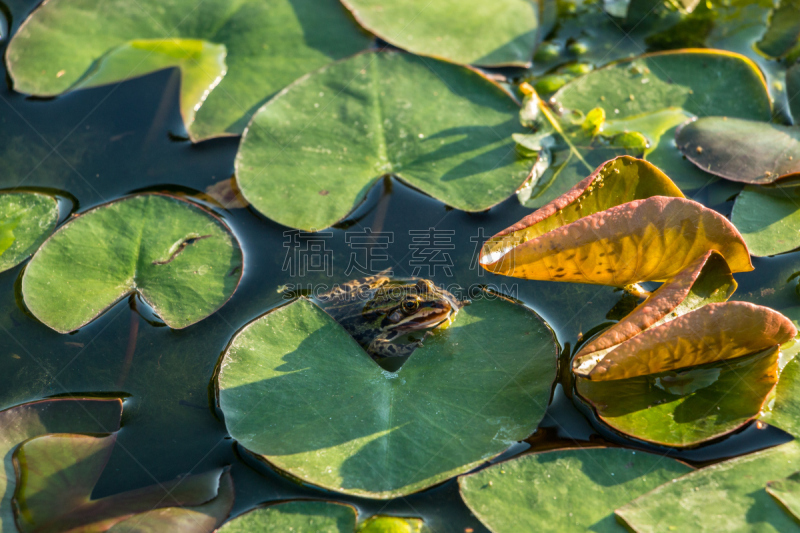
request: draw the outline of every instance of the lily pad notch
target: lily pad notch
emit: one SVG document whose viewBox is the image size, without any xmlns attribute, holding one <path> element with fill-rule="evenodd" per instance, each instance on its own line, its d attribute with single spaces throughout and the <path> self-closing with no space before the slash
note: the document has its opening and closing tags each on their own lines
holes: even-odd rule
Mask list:
<svg viewBox="0 0 800 533">
<path fill-rule="evenodd" d="M 98 206 L 70 219 L 44 243 L 28 264 L 22 279 L 22 292 L 25 304 L 34 316 L 60 334 L 77 330 L 92 321 L 122 299 L 135 292 L 173 329 L 185 328 L 207 317 L 223 306 L 235 291 L 242 276 L 243 254 L 236 238 L 222 220 L 202 207 L 177 197 L 159 193 L 149 193 L 130 196 Z"/>
</svg>

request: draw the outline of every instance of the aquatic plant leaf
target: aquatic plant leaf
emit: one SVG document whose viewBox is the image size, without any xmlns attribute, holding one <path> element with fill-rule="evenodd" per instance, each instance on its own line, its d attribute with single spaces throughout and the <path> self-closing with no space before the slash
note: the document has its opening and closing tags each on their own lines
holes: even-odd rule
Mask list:
<svg viewBox="0 0 800 533">
<path fill-rule="evenodd" d="M 590 403 L 601 420 L 616 430 L 634 438 L 662 445 L 678 447 L 693 446 L 737 430 L 758 415 L 778 380 L 778 347 L 773 347 L 760 353 L 674 371 L 669 371 L 610 381 L 595 381 L 578 377 L 575 385 L 580 396 Z"/>
<path fill-rule="evenodd" d="M 383 515 L 375 515 L 364 521 L 358 528 L 357 533 L 426 533 L 428 530 L 425 525 L 423 520 L 416 518 L 405 518 Z"/>
<path fill-rule="evenodd" d="M 261 507 L 245 513 L 224 524 L 218 531 L 222 533 L 250 533 L 256 531 L 291 531 L 295 533 L 354 533 L 357 519 L 356 509 L 349 505 L 331 502 L 304 500 L 298 500 Z"/>
<path fill-rule="evenodd" d="M 65 334 L 89 323 L 122 298 L 136 291 L 170 327 L 178 329 L 186 327 L 210 315 L 222 306 L 235 291 L 242 273 L 242 253 L 235 238 L 221 220 L 199 207 L 175 197 L 159 194 L 142 194 L 128 197 L 94 208 L 70 220 L 45 242 L 28 265 L 22 280 L 22 291 L 27 308 L 40 320 L 54 330 Z"/>
<path fill-rule="evenodd" d="M 573 359 L 573 372 L 582 377 L 597 381 L 617 380 L 669 371 L 674 371 L 707 363 L 749 355 L 789 341 L 797 335 L 797 330 L 789 319 L 772 309 L 744 302 L 725 302 L 735 289 L 736 284 L 726 263 L 720 255 L 712 251 L 697 260 L 674 278 L 666 282 L 645 301 L 619 322 L 582 347 Z"/>
<path fill-rule="evenodd" d="M 197 112 L 211 92 L 223 78 L 227 70 L 225 59 L 227 52 L 225 46 L 195 39 L 140 39 L 130 41 L 111 50 L 99 60 L 99 64 L 73 86 L 72 90 L 104 85 L 171 67 L 179 68 L 181 75 L 180 107 L 185 127 L 191 132 Z"/>
<path fill-rule="evenodd" d="M 105 530 L 124 521 L 135 520 L 137 514 L 172 508 L 179 514 L 186 508 L 201 506 L 216 498 L 221 488 L 230 482 L 227 469 L 218 469 L 202 474 L 186 476 L 169 482 L 92 500 L 92 492 L 107 463 L 116 442 L 116 433 L 102 437 L 74 434 L 52 434 L 35 437 L 24 442 L 14 451 L 13 458 L 17 481 L 13 502 L 20 532 L 72 531 L 76 533 Z M 221 523 L 230 511 L 233 501 L 233 490 L 227 490 L 227 504 L 217 508 L 219 514 L 193 523 L 184 531 L 211 532 Z M 144 523 L 152 526 L 161 523 L 162 528 L 175 523 L 169 511 L 162 513 L 163 520 L 159 521 L 153 514 L 144 518 Z M 202 512 L 193 518 L 201 519 Z M 129 529 L 135 522 L 126 523 Z"/>
<path fill-rule="evenodd" d="M 785 55 L 800 42 L 800 0 L 781 0 L 779 6 L 773 12 L 770 18 L 770 24 L 762 39 L 757 44 L 758 48 L 766 55 L 777 58 Z"/>
<path fill-rule="evenodd" d="M 14 478 L 14 467 L 12 461 L 12 450 L 20 443 L 28 439 L 48 433 L 78 432 L 83 433 L 104 433 L 118 431 L 122 412 L 122 402 L 118 399 L 106 399 L 71 397 L 31 402 L 0 411 L 0 454 L 3 458 L 3 470 L 0 474 L 0 492 L 2 496 L 0 503 L 0 533 L 17 533 L 12 505 Z"/>
<path fill-rule="evenodd" d="M 450 326 L 425 340 L 398 372 L 383 371 L 338 323 L 310 301 L 302 298 L 256 319 L 238 333 L 221 360 L 218 381 L 218 399 L 229 433 L 247 450 L 303 481 L 338 491 L 377 498 L 390 498 L 418 491 L 461 473 L 502 452 L 511 444 L 530 435 L 544 415 L 555 373 L 558 350 L 551 330 L 534 312 L 489 293 L 460 310 Z M 497 337 L 502 330 L 503 342 L 487 348 L 485 339 Z"/>
<path fill-rule="evenodd" d="M 349 505 L 333 502 L 306 500 L 299 500 L 283 503 L 267 505 L 247 512 L 228 522 L 219 529 L 219 533 L 249 533 L 255 531 L 289 531 L 296 533 L 418 533 L 425 531 L 423 521 L 419 519 L 377 515 L 369 518 L 356 529 L 357 513 L 355 508 Z"/>
<path fill-rule="evenodd" d="M 0 272 L 7 270 L 19 264 L 34 252 L 54 229 L 59 215 L 58 205 L 55 198 L 43 194 L 27 192 L 8 192 L 0 194 Z"/>
<path fill-rule="evenodd" d="M 800 445 L 795 441 L 709 466 L 688 474 L 671 483 L 665 484 L 621 507 L 616 513 L 626 526 L 638 533 L 653 533 L 663 531 L 751 531 L 785 533 L 800 531 L 800 526 L 785 512 L 765 490 L 767 482 L 785 477 L 795 472 L 800 464 Z"/>
<path fill-rule="evenodd" d="M 800 361 L 796 357 L 787 363 L 781 372 L 779 381 L 775 393 L 774 403 L 766 409 L 760 418 L 771 425 L 779 428 L 796 437 L 800 437 Z"/>
<path fill-rule="evenodd" d="M 283 225 L 308 230 L 321 230 L 339 221 L 363 200 L 370 187 L 383 175 L 393 174 L 426 193 L 460 210 L 475 211 L 485 210 L 510 196 L 525 179 L 532 163 L 516 154 L 511 134 L 524 131 L 516 120 L 519 107 L 501 88 L 472 69 L 398 52 L 370 52 L 336 63 L 296 82 L 258 111 L 244 135 L 236 160 L 237 182 L 244 197 L 260 212 Z"/>
<path fill-rule="evenodd" d="M 710 250 L 716 250 L 724 256 L 733 272 L 753 270 L 747 248 L 733 225 L 719 214 L 683 197 L 679 189 L 657 168 L 648 162 L 628 157 L 621 157 L 601 165 L 587 178 L 557 199 L 486 241 L 481 252 L 480 265 L 491 272 L 528 279 L 575 282 L 619 286 L 646 281 L 663 281 L 676 275 Z"/>
<path fill-rule="evenodd" d="M 705 117 L 689 123 L 682 127 L 676 135 L 676 143 L 685 156 L 698 167 L 704 171 L 730 180 L 753 184 L 769 184 L 779 179 L 792 177 L 800 174 L 800 128 L 790 127 L 770 123 L 720 117 Z"/>
<path fill-rule="evenodd" d="M 341 0 L 358 22 L 368 30 L 391 44 L 415 54 L 435 57 L 458 63 L 485 66 L 529 66 L 535 49 L 554 21 L 546 19 L 546 4 L 553 0 L 498 0 L 490 4 L 477 0 L 448 0 L 433 2 L 426 0 L 410 0 L 402 2 L 383 2 L 379 0 Z"/>
<path fill-rule="evenodd" d="M 608 533 L 625 531 L 616 521 L 613 513 L 615 509 L 654 488 L 692 471 L 691 467 L 675 460 L 656 455 L 619 448 L 588 448 L 531 454 L 494 465 L 479 472 L 458 477 L 461 497 L 473 513 L 494 533 L 512 533 L 527 531 L 567 533 L 591 531 Z"/>
<path fill-rule="evenodd" d="M 760 187 L 747 185 L 737 197 L 731 215 L 732 222 L 740 232 L 752 255 L 757 256 L 768 256 L 791 251 L 800 247 L 800 187 L 794 186 Z"/>
<path fill-rule="evenodd" d="M 579 125 L 559 118 L 550 111 L 545 104 L 539 101 L 540 115 L 545 118 L 538 122 L 535 135 L 541 136 L 548 142 L 535 154 L 537 159 L 533 169 L 523 185 L 517 192 L 517 198 L 525 206 L 539 206 L 542 195 L 549 197 L 563 187 L 561 173 L 580 172 L 585 168 L 594 168 L 609 160 L 625 155 L 640 158 L 646 153 L 646 144 L 625 142 L 625 136 L 630 132 L 613 131 L 606 135 L 599 134 L 601 128 L 607 124 L 603 116 L 598 122 L 592 122 L 592 111 L 590 111 Z M 521 139 L 518 135 L 516 139 L 519 148 Z"/>
<path fill-rule="evenodd" d="M 200 4 L 187 0 L 178 0 L 166 3 L 156 0 L 111 0 L 98 7 L 94 0 L 55 0 L 44 3 L 22 24 L 9 45 L 6 57 L 15 91 L 40 96 L 53 96 L 81 87 L 87 78 L 90 85 L 120 81 L 169 66 L 182 66 L 182 97 L 195 102 L 182 101 L 188 133 L 194 141 L 221 135 L 240 134 L 253 112 L 269 97 L 302 75 L 367 48 L 370 38 L 357 27 L 337 0 L 207 0 Z M 224 71 L 219 63 L 225 49 L 228 71 L 215 88 L 214 81 Z M 201 102 L 193 122 L 187 112 Z M 149 49 L 142 54 L 137 51 L 137 43 Z M 100 78 L 91 81 L 98 65 Z M 204 100 L 202 92 L 213 89 Z"/>
<path fill-rule="evenodd" d="M 767 482 L 766 491 L 781 504 L 782 507 L 798 520 L 800 521 L 800 472 L 796 472 L 784 479 Z"/>
<path fill-rule="evenodd" d="M 800 125 L 800 62 L 797 62 L 786 71 L 786 93 L 790 108 L 794 121 L 795 125 Z"/>
<path fill-rule="evenodd" d="M 771 117 L 770 97 L 763 77 L 755 64 L 744 56 L 719 50 L 688 49 L 649 54 L 594 70 L 569 82 L 556 92 L 550 101 L 556 113 L 552 119 L 567 125 L 572 117 L 585 115 L 595 108 L 604 109 L 609 129 L 601 128 L 599 135 L 609 135 L 613 132 L 635 131 L 644 135 L 650 143 L 644 157 L 677 181 L 682 190 L 697 189 L 708 182 L 708 176 L 683 160 L 672 144 L 676 128 L 691 117 L 716 116 L 768 121 Z M 540 179 L 544 183 L 552 183 L 524 204 L 530 207 L 540 207 L 563 194 L 586 176 L 599 163 L 586 158 L 591 153 L 580 149 L 553 155 L 553 163 Z"/>
</svg>

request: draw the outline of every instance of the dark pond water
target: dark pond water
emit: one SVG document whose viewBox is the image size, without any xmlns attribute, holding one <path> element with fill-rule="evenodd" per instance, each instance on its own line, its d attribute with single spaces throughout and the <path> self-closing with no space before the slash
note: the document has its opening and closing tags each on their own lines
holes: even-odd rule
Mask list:
<svg viewBox="0 0 800 533">
<path fill-rule="evenodd" d="M 223 209 L 205 202 L 229 224 L 244 247 L 246 260 L 243 281 L 230 302 L 220 312 L 180 332 L 164 327 L 140 301 L 124 300 L 90 325 L 71 335 L 56 334 L 26 313 L 19 297 L 19 281 L 24 265 L 0 274 L 0 408 L 46 397 L 77 393 L 126 395 L 122 429 L 110 463 L 98 485 L 96 496 L 135 488 L 224 465 L 231 465 L 237 494 L 234 513 L 240 513 L 260 503 L 302 497 L 325 498 L 352 503 L 367 515 L 379 512 L 424 517 L 435 531 L 486 531 L 461 502 L 455 480 L 406 498 L 380 502 L 348 497 L 297 484 L 249 456 L 229 438 L 210 394 L 210 382 L 219 356 L 236 329 L 283 301 L 285 284 L 305 289 L 357 276 L 357 269 L 347 276 L 353 254 L 362 265 L 370 258 L 356 245 L 368 230 L 382 234 L 371 251 L 372 271 L 392 267 L 398 275 L 417 273 L 447 287 L 490 285 L 523 301 L 551 323 L 564 350 L 560 375 L 547 416 L 536 433 L 501 457 L 574 445 L 622 445 L 665 453 L 695 464 L 709 463 L 790 440 L 777 428 L 749 426 L 735 434 L 696 449 L 680 451 L 654 447 L 626 439 L 599 423 L 590 410 L 574 399 L 566 363 L 578 337 L 609 321 L 607 315 L 623 294 L 608 287 L 515 280 L 485 273 L 474 265 L 477 243 L 529 213 L 513 198 L 484 214 L 468 214 L 450 209 L 393 179 L 385 179 L 373 189 L 365 203 L 343 224 L 320 236 L 294 235 L 250 209 Z M 64 216 L 136 191 L 167 190 L 207 201 L 200 193 L 231 176 L 239 138 L 218 139 L 194 145 L 187 141 L 178 108 L 178 71 L 165 71 L 120 84 L 78 92 L 49 100 L 30 99 L 0 87 L 0 188 L 57 190 L 64 198 Z M 800 269 L 800 253 L 755 260 L 755 272 L 736 275 L 741 287 L 733 297 L 782 310 L 800 305 L 791 274 Z M 716 182 L 686 194 L 727 215 L 732 207 L 731 186 Z M 13 29 L 35 3 L 19 1 L 7 5 Z M 301 251 L 321 243 L 325 252 L 315 259 Z M 423 248 L 440 250 L 434 261 Z M 502 342 L 501 330 L 497 339 L 486 339 L 487 346 Z M 125 353 L 133 355 L 128 369 Z M 309 261 L 307 272 L 301 272 L 305 260 Z"/>
</svg>

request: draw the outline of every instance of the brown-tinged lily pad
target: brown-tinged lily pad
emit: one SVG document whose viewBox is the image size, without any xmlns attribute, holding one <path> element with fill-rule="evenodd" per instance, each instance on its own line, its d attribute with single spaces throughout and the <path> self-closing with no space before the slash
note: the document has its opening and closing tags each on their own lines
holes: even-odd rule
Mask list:
<svg viewBox="0 0 800 533">
<path fill-rule="evenodd" d="M 737 429 L 758 415 L 778 380 L 779 346 L 793 339 L 797 332 L 790 320 L 776 311 L 744 302 L 726 302 L 737 286 L 724 257 L 711 250 L 663 285 L 622 320 L 583 346 L 572 360 L 578 393 L 592 405 L 601 419 L 615 429 L 633 437 L 663 445 L 680 446 L 695 445 Z"/>
<path fill-rule="evenodd" d="M 18 480 L 13 500 L 18 529 L 24 533 L 62 532 L 83 533 L 112 530 L 211 532 L 226 518 L 233 504 L 233 485 L 227 469 L 220 468 L 201 474 L 187 476 L 148 487 L 97 499 L 92 499 L 92 492 L 110 457 L 116 441 L 116 434 L 97 436 L 73 434 L 51 434 L 33 438 L 20 445 L 14 453 L 13 461 Z"/>
<path fill-rule="evenodd" d="M 698 167 L 704 171 L 730 180 L 752 184 L 768 184 L 780 179 L 792 177 L 800 174 L 800 128 L 785 126 L 763 122 L 723 117 L 704 117 L 688 123 L 679 130 L 676 136 L 676 143 L 684 155 Z"/>
<path fill-rule="evenodd" d="M 484 268 L 495 273 L 528 279 L 574 282 L 620 286 L 647 281 L 662 281 L 672 278 L 710 250 L 715 250 L 724 256 L 733 272 L 752 271 L 748 250 L 736 228 L 724 217 L 698 203 L 685 199 L 680 191 L 665 174 L 648 162 L 625 156 L 607 162 L 565 194 L 490 239 L 483 245 L 480 262 Z"/>
<path fill-rule="evenodd" d="M 4 458 L 0 475 L 0 492 L 2 496 L 0 503 L 0 533 L 16 533 L 15 520 L 11 502 L 13 491 L 14 467 L 12 461 L 12 450 L 21 442 L 34 437 L 48 433 L 72 432 L 89 433 L 106 433 L 118 430 L 122 411 L 122 401 L 117 399 L 83 398 L 60 398 L 27 403 L 0 411 L 0 454 Z"/>
<path fill-rule="evenodd" d="M 663 285 L 625 318 L 582 347 L 573 360 L 573 370 L 578 376 L 595 381 L 617 380 L 677 370 L 722 360 L 731 359 L 755 353 L 789 341 L 798 333 L 790 319 L 771 309 L 744 302 L 725 302 L 737 287 L 726 261 L 716 251 L 710 251 Z"/>
</svg>

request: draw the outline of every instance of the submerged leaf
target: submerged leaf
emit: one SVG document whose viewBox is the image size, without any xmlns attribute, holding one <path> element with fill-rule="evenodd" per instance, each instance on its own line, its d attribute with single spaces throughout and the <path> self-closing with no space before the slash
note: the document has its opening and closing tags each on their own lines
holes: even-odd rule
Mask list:
<svg viewBox="0 0 800 533">
<path fill-rule="evenodd" d="M 181 531 L 211 532 L 224 520 L 233 505 L 233 494 L 229 472 L 225 469 L 217 469 L 204 474 L 186 476 L 173 481 L 92 500 L 92 491 L 104 469 L 116 442 L 116 434 L 101 437 L 73 434 L 55 434 L 36 437 L 25 442 L 13 454 L 14 467 L 17 473 L 17 482 L 13 503 L 20 532 L 33 533 L 68 531 L 75 533 L 101 531 L 128 521 L 123 528 L 128 530 L 135 525 L 141 527 L 139 514 L 145 514 L 144 522 L 162 532 L 182 521 L 187 525 Z M 203 506 L 218 497 L 218 493 L 226 500 L 225 505 L 215 507 L 216 515 L 205 514 L 208 509 L 197 509 L 191 522 L 179 520 L 186 511 Z M 152 514 L 156 509 L 161 511 L 157 516 Z"/>
<path fill-rule="evenodd" d="M 765 489 L 767 482 L 785 477 L 795 472 L 800 464 L 800 445 L 795 441 L 762 451 L 746 455 L 697 470 L 680 478 L 675 482 L 665 484 L 642 496 L 617 510 L 616 514 L 628 528 L 639 533 L 652 533 L 664 531 L 750 531 L 784 533 L 800 531 L 800 527 L 767 493 Z"/>
<path fill-rule="evenodd" d="M 524 181 L 530 169 L 530 161 L 517 155 L 510 135 L 524 130 L 515 120 L 520 107 L 501 88 L 472 69 L 398 52 L 370 52 L 336 63 L 295 83 L 258 111 L 243 138 L 236 160 L 237 182 L 243 195 L 257 210 L 283 225 L 308 230 L 321 230 L 339 221 L 356 207 L 379 177 L 393 174 L 426 193 L 454 207 L 469 211 L 485 210 L 510 196 Z"/>
<path fill-rule="evenodd" d="M 621 157 L 606 163 L 564 195 L 491 238 L 483 246 L 479 263 L 486 269 L 496 273 L 529 279 L 586 283 L 620 286 L 646 281 L 662 281 L 673 277 L 710 250 L 716 250 L 724 256 L 734 272 L 752 270 L 749 255 L 741 237 L 729 221 L 717 213 L 683 197 L 680 191 L 665 174 L 649 163 L 628 157 Z"/>
<path fill-rule="evenodd" d="M 424 341 L 398 372 L 384 372 L 345 330 L 317 306 L 302 298 L 252 321 L 234 337 L 219 366 L 218 399 L 230 434 L 246 449 L 300 479 L 329 489 L 376 498 L 387 498 L 413 493 L 468 470 L 530 435 L 544 415 L 555 373 L 558 350 L 551 329 L 530 309 L 489 295 L 459 310 L 452 324 Z M 487 349 L 485 339 L 503 337 L 503 342 Z"/>
<path fill-rule="evenodd" d="M 478 0 L 407 0 L 400 2 L 384 2 L 380 0 L 341 0 L 360 24 L 389 43 L 416 54 L 430 56 L 464 64 L 472 64 L 489 67 L 506 65 L 525 66 L 530 64 L 534 49 L 552 25 L 552 21 L 546 19 L 546 4 L 553 0 L 494 0 L 491 4 Z"/>
<path fill-rule="evenodd" d="M 620 532 L 625 531 L 616 523 L 613 513 L 615 509 L 639 496 L 692 470 L 692 468 L 675 460 L 652 454 L 616 448 L 592 448 L 536 453 L 497 464 L 476 473 L 459 477 L 459 487 L 463 499 L 472 512 L 494 533 L 516 533 L 526 531 L 562 533 L 582 533 L 587 531 Z"/>
<path fill-rule="evenodd" d="M 675 177 L 682 188 L 696 188 L 707 183 L 707 176 L 684 161 L 672 143 L 675 129 L 691 117 L 722 116 L 769 121 L 771 116 L 770 97 L 763 77 L 755 64 L 743 56 L 725 51 L 688 49 L 649 54 L 630 60 L 618 62 L 576 78 L 562 87 L 549 101 L 556 113 L 547 113 L 550 121 L 562 134 L 567 149 L 554 152 L 552 165 L 540 180 L 544 185 L 525 204 L 531 207 L 542 206 L 563 194 L 601 163 L 594 153 L 596 146 L 585 141 L 570 140 L 570 121 L 573 116 L 583 116 L 595 109 L 604 109 L 607 123 L 599 130 L 599 136 L 609 136 L 626 131 L 639 133 L 649 141 L 644 157 L 669 175 Z M 604 158 L 608 159 L 622 154 L 618 153 Z"/>
<path fill-rule="evenodd" d="M 0 412 L 0 454 L 3 458 L 3 470 L 0 474 L 0 492 L 2 496 L 0 503 L 0 533 L 17 533 L 12 505 L 14 469 L 11 452 L 20 443 L 28 439 L 48 433 L 105 433 L 118 431 L 122 410 L 122 402 L 118 399 L 78 398 L 62 398 L 27 403 Z M 12 483 L 8 484 L 11 477 Z"/>
<path fill-rule="evenodd" d="M 55 198 L 43 194 L 26 192 L 7 192 L 0 194 L 0 272 L 7 270 L 19 264 L 34 252 L 54 229 L 59 215 L 58 203 Z"/>
<path fill-rule="evenodd" d="M 171 328 L 183 328 L 207 317 L 221 307 L 232 295 L 242 275 L 242 253 L 236 240 L 222 221 L 200 207 L 174 197 L 160 194 L 143 194 L 129 197 L 96 207 L 70 220 L 45 242 L 28 265 L 22 280 L 22 291 L 27 308 L 42 322 L 61 333 L 73 331 L 89 323 L 126 295 L 137 292 Z"/>
<path fill-rule="evenodd" d="M 731 220 L 740 232 L 752 255 L 757 256 L 765 256 L 779 254 L 800 248 L 800 187 L 793 185 L 785 186 L 767 187 L 747 186 L 738 196 L 732 210 Z"/>
<path fill-rule="evenodd" d="M 42 96 L 52 96 L 84 86 L 120 81 L 170 66 L 179 66 L 183 72 L 181 105 L 189 134 L 196 141 L 215 136 L 241 133 L 249 117 L 265 100 L 300 76 L 367 47 L 370 39 L 349 18 L 346 11 L 337 0 L 207 0 L 198 4 L 191 0 L 162 1 L 158 0 L 107 0 L 100 7 L 95 0 L 51 0 L 41 5 L 20 27 L 7 49 L 8 69 L 16 91 Z M 220 62 L 225 49 L 228 72 L 215 88 L 215 82 L 224 71 Z M 197 112 L 195 120 L 191 120 L 192 109 Z"/>
<path fill-rule="evenodd" d="M 677 146 L 689 160 L 704 171 L 730 180 L 754 184 L 768 184 L 780 179 L 792 177 L 800 174 L 800 128 L 789 127 L 770 123 L 720 117 L 705 117 L 687 124 L 678 131 L 676 138 Z"/>
</svg>

